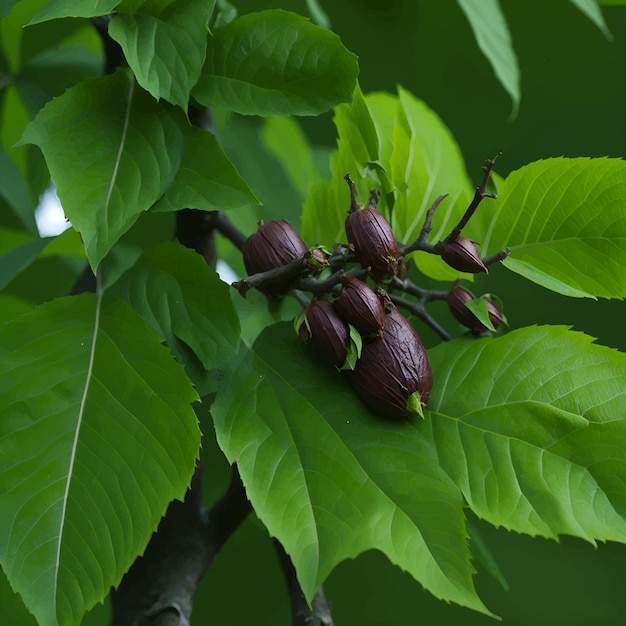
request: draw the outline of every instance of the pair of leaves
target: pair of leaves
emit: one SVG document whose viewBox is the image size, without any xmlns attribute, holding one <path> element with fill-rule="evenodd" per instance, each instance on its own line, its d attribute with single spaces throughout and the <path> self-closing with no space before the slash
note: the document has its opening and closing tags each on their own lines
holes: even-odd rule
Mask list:
<svg viewBox="0 0 626 626">
<path fill-rule="evenodd" d="M 80 83 L 46 105 L 27 129 L 21 141 L 36 144 L 42 149 L 67 217 L 82 235 L 90 264 L 95 269 L 115 243 L 132 225 L 141 213 L 159 201 L 156 210 L 172 210 L 192 206 L 204 210 L 232 209 L 254 202 L 256 198 L 225 155 L 211 134 L 188 126 L 181 111 L 165 103 L 158 103 L 136 85 L 134 79 L 123 69 L 113 75 Z"/>
<path fill-rule="evenodd" d="M 252 504 L 272 535 L 278 536 L 293 560 L 303 589 L 309 600 L 336 564 L 371 548 L 379 549 L 438 597 L 487 612 L 474 590 L 463 508 L 467 505 L 484 520 L 521 532 L 554 538 L 569 533 L 587 539 L 626 541 L 625 503 L 626 455 L 624 451 L 623 380 L 626 375 L 625 355 L 591 343 L 591 338 L 560 327 L 525 328 L 497 339 L 459 339 L 437 347 L 431 353 L 435 384 L 425 420 L 390 422 L 371 415 L 336 372 L 318 363 L 285 323 L 267 329 L 257 340 L 253 353 L 244 354 L 222 385 L 212 410 L 220 446 L 231 461 L 236 460 Z"/>
<path fill-rule="evenodd" d="M 15 589 L 41 624 L 75 623 L 86 610 L 105 597 L 144 548 L 171 499 L 181 499 L 190 481 L 200 443 L 200 434 L 191 404 L 198 397 L 185 373 L 162 344 L 163 339 L 186 366 L 194 359 L 207 371 L 219 366 L 236 352 L 240 332 L 227 287 L 198 255 L 177 244 L 167 242 L 148 252 L 104 294 L 78 296 L 48 302 L 0 326 L 0 397 L 5 408 L 0 426 L 0 455 L 3 471 L 0 481 L 0 562 Z M 133 309 L 114 295 L 124 298 Z"/>
<path fill-rule="evenodd" d="M 344 48 L 338 36 L 296 14 L 280 10 L 268 10 L 243 16 L 217 28 L 209 36 L 207 25 L 215 7 L 215 1 L 179 0 L 175 2 L 116 0 L 68 3 L 64 0 L 51 1 L 30 23 L 70 16 L 92 17 L 116 11 L 108 32 L 121 45 L 126 59 L 139 84 L 157 99 L 162 98 L 186 110 L 191 93 L 198 102 L 211 107 L 220 106 L 239 113 L 262 115 L 315 115 L 349 100 L 355 85 L 358 69 L 356 57 Z"/>
</svg>

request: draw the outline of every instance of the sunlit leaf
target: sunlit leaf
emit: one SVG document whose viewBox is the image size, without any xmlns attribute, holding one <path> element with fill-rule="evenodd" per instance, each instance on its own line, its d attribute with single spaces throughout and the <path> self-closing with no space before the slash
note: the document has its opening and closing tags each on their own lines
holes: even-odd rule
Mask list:
<svg viewBox="0 0 626 626">
<path fill-rule="evenodd" d="M 534 162 L 510 174 L 499 188 L 499 196 L 490 219 L 485 211 L 471 220 L 468 230 L 483 244 L 482 255 L 492 254 L 505 247 L 511 248 L 511 256 L 503 262 L 508 268 L 549 289 L 573 297 L 625 298 L 626 294 L 626 216 L 624 209 L 626 198 L 626 162 L 619 159 L 557 158 Z"/>
<path fill-rule="evenodd" d="M 69 17 L 82 17 L 89 18 L 108 14 L 118 5 L 120 4 L 121 0 L 51 0 L 46 6 L 33 17 L 29 24 L 34 24 L 54 19 Z"/>
</svg>

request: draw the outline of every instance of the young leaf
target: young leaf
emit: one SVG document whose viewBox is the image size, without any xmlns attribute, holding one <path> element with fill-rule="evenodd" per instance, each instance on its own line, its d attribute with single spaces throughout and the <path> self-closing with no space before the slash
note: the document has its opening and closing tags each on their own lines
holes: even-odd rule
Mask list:
<svg viewBox="0 0 626 626">
<path fill-rule="evenodd" d="M 109 25 L 109 35 L 121 45 L 126 59 L 139 84 L 157 99 L 163 98 L 187 111 L 190 91 L 197 81 L 205 60 L 208 30 L 207 24 L 213 8 L 212 3 L 193 0 L 178 0 L 174 3 L 166 3 L 156 0 L 150 0 L 141 4 L 141 12 L 125 12 L 123 3 Z"/>
<path fill-rule="evenodd" d="M 459 339 L 438 346 L 429 353 L 435 381 L 428 408 L 433 440 L 438 448 L 440 465 L 458 486 L 469 506 L 477 515 L 495 525 L 523 533 L 556 539 L 561 534 L 575 535 L 593 543 L 597 540 L 626 541 L 626 451 L 623 446 L 626 424 L 623 411 L 626 374 L 626 355 L 592 343 L 593 338 L 559 327 L 544 326 L 520 329 L 497 339 Z"/>
<path fill-rule="evenodd" d="M 485 257 L 507 246 L 512 254 L 503 262 L 508 268 L 549 289 L 568 296 L 618 298 L 626 297 L 626 221 L 623 208 L 626 197 L 626 162 L 620 159 L 555 158 L 534 162 L 510 174 L 499 187 L 499 198 L 491 219 L 479 210 L 467 227 L 475 240 L 484 242 L 481 251 Z"/>
<path fill-rule="evenodd" d="M 29 25 L 60 18 L 69 17 L 79 17 L 90 18 L 109 14 L 116 6 L 120 4 L 121 0 L 52 0 L 32 18 Z"/>
<path fill-rule="evenodd" d="M 469 22 L 479 47 L 490 63 L 499 81 L 512 98 L 513 104 L 512 116 L 516 117 L 521 97 L 520 84 L 520 76 L 517 58 L 512 45 L 510 33 L 500 6 L 497 0 L 481 0 L 481 2 L 474 2 L 470 0 L 456 0 Z"/>
<path fill-rule="evenodd" d="M 193 472 L 201 437 L 191 404 L 197 397 L 183 371 L 139 316 L 120 300 L 88 294 L 51 301 L 0 327 L 0 400 L 4 409 L 0 429 L 0 456 L 3 460 L 0 487 L 0 562 L 12 585 L 42 626 L 77 624 L 86 610 L 104 598 L 144 548 L 172 498 L 182 499 Z"/>
<path fill-rule="evenodd" d="M 355 86 L 358 70 L 356 57 L 345 49 L 336 34 L 312 24 L 306 19 L 296 14 L 280 10 L 266 10 L 261 12 L 244 15 L 224 26 L 214 30 L 213 37 L 209 39 L 205 64 L 193 94 L 198 101 L 208 106 L 221 106 L 236 112 L 249 115 L 317 115 L 340 103 L 349 101 Z"/>
<path fill-rule="evenodd" d="M 219 445 L 232 463 L 235 459 L 253 507 L 272 535 L 277 536 L 293 560 L 302 589 L 309 601 L 336 564 L 370 549 L 378 549 L 422 583 L 433 595 L 488 613 L 472 586 L 472 568 L 466 537 L 461 493 L 441 469 L 434 444 L 423 421 L 389 421 L 374 417 L 357 398 L 337 371 L 313 362 L 287 322 L 270 327 L 258 338 L 253 351 L 232 365 L 212 408 Z"/>
<path fill-rule="evenodd" d="M 156 103 L 148 94 L 138 87 L 127 71 L 121 70 L 112 75 L 80 83 L 46 105 L 28 127 L 21 141 L 38 145 L 44 154 L 65 213 L 83 238 L 88 259 L 94 269 L 122 234 L 130 228 L 141 212 L 149 208 L 166 190 L 178 169 L 185 147 L 183 127 L 186 123 L 184 113 L 165 103 Z"/>
<path fill-rule="evenodd" d="M 239 319 L 230 298 L 229 288 L 206 263 L 201 256 L 177 243 L 165 242 L 148 251 L 116 282 L 111 291 L 125 300 L 142 316 L 154 332 L 167 341 L 170 348 L 182 363 L 186 360 L 177 339 L 181 340 L 191 348 L 206 370 L 215 369 L 234 356 L 238 347 L 240 335 Z"/>
<path fill-rule="evenodd" d="M 150 211 L 174 211 L 186 208 L 193 208 L 210 211 L 238 209 L 261 203 L 226 155 L 213 134 L 196 127 L 185 128 L 186 148 L 178 172 L 162 198 L 152 207 Z"/>
</svg>

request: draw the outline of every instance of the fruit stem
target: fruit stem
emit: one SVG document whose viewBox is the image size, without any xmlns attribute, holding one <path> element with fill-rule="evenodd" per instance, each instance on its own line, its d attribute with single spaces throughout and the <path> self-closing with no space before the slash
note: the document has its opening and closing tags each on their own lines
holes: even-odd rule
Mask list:
<svg viewBox="0 0 626 626">
<path fill-rule="evenodd" d="M 349 214 L 353 213 L 357 211 L 361 208 L 357 200 L 357 193 L 355 185 L 348 172 L 344 177 L 344 179 L 347 183 L 350 189 L 350 194 L 351 198 L 350 201 L 350 208 L 348 212 Z"/>
<path fill-rule="evenodd" d="M 264 272 L 253 274 L 242 280 L 231 283 L 231 286 L 235 288 L 244 298 L 249 289 L 265 284 L 296 277 L 310 270 L 308 260 L 304 255 L 286 264 Z"/>
<path fill-rule="evenodd" d="M 404 256 L 414 251 L 420 250 L 428 252 L 432 254 L 437 254 L 437 252 L 434 245 L 427 242 L 427 237 L 432 229 L 432 219 L 436 210 L 440 204 L 449 194 L 443 194 L 436 199 L 428 210 L 426 216 L 423 226 L 417 239 L 412 243 L 406 246 L 399 245 L 400 254 Z"/>
<path fill-rule="evenodd" d="M 459 222 L 441 244 L 441 247 L 446 244 L 457 239 L 461 232 L 475 212 L 483 198 L 490 198 L 495 199 L 498 197 L 494 194 L 488 193 L 485 191 L 498 155 L 491 159 L 487 159 L 484 166 L 482 166 L 483 174 L 482 180 L 476 188 L 474 196 L 463 216 Z"/>
<path fill-rule="evenodd" d="M 426 310 L 422 303 L 410 301 L 394 294 L 389 295 L 393 303 L 397 306 L 402 307 L 409 311 L 412 314 L 418 317 L 432 328 L 444 341 L 448 341 L 452 339 L 452 337 Z"/>
<path fill-rule="evenodd" d="M 510 255 L 510 249 L 506 248 L 492 255 L 485 257 L 481 259 L 483 264 L 488 267 L 493 264 L 506 258 Z"/>
<path fill-rule="evenodd" d="M 369 199 L 368 204 L 368 208 L 376 208 L 379 200 L 380 198 L 380 192 L 377 190 L 371 190 Z"/>
</svg>

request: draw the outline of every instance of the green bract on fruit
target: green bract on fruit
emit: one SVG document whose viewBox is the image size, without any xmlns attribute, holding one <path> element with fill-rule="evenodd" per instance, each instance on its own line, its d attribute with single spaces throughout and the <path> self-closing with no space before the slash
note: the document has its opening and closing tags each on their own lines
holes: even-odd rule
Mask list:
<svg viewBox="0 0 626 626">
<path fill-rule="evenodd" d="M 441 257 L 449 266 L 462 272 L 471 273 L 488 272 L 487 268 L 482 261 L 479 253 L 474 243 L 469 239 L 459 235 L 456 239 L 445 244 L 441 252 Z"/>
<path fill-rule="evenodd" d="M 345 228 L 348 240 L 354 247 L 356 258 L 364 268 L 370 268 L 371 275 L 377 280 L 387 280 L 394 276 L 398 270 L 399 253 L 398 246 L 393 230 L 385 218 L 376 208 L 369 206 L 350 213 L 345 220 Z"/>
<path fill-rule="evenodd" d="M 284 220 L 276 220 L 266 223 L 260 223 L 257 231 L 248 237 L 242 249 L 244 264 L 249 275 L 267 271 L 287 264 L 292 261 L 305 255 L 309 249 L 298 233 Z M 278 295 L 288 290 L 290 281 L 285 279 L 272 282 L 265 282 L 259 289 L 268 295 Z"/>
<path fill-rule="evenodd" d="M 344 321 L 352 325 L 363 335 L 371 335 L 380 334 L 384 326 L 385 312 L 380 298 L 366 283 L 353 276 L 342 276 L 341 281 L 343 289 L 339 296 L 333 303 L 336 310 Z"/>
<path fill-rule="evenodd" d="M 346 359 L 349 342 L 349 330 L 346 324 L 338 315 L 330 303 L 322 300 L 313 302 L 308 308 L 301 313 L 297 323 L 299 336 L 305 342 L 312 341 L 313 344 L 330 364 L 336 367 L 341 367 Z"/>
<path fill-rule="evenodd" d="M 475 295 L 470 291 L 462 287 L 457 286 L 451 290 L 448 296 L 447 301 L 450 310 L 456 319 L 462 324 L 470 329 L 473 333 L 480 333 L 488 329 L 466 305 L 466 303 L 476 299 Z M 504 319 L 501 310 L 494 301 L 488 298 L 484 298 L 487 308 L 489 319 L 494 328 L 498 328 L 502 323 Z"/>
<path fill-rule="evenodd" d="M 350 376 L 352 384 L 360 397 L 372 410 L 389 417 L 401 417 L 413 412 L 421 414 L 428 401 L 433 383 L 431 366 L 425 349 L 411 323 L 395 307 L 385 316 L 385 326 L 381 336 L 363 345 L 361 356 Z"/>
</svg>

